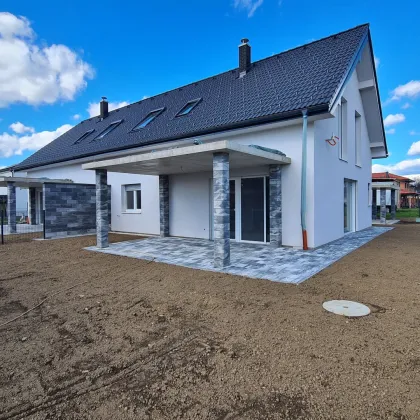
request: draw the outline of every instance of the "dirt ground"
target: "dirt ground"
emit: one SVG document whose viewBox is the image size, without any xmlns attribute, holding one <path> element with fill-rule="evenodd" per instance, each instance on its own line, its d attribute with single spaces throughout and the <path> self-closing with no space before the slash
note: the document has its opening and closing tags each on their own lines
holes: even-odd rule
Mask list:
<svg viewBox="0 0 420 420">
<path fill-rule="evenodd" d="M 420 336 L 419 332 L 420 262 L 420 226 L 401 225 L 374 240 L 298 286 L 202 271 L 85 251 L 83 247 L 94 244 L 94 237 L 20 243 L 0 246 L 0 325 L 38 303 L 48 295 L 60 291 L 28 315 L 0 328 L 0 419 L 19 418 L 42 419 L 189 419 L 420 419 Z M 371 307 L 372 315 L 359 319 L 349 319 L 325 312 L 321 304 L 328 299 L 348 299 L 363 302 Z M 132 239 L 126 236 L 112 235 L 112 241 Z"/>
</svg>

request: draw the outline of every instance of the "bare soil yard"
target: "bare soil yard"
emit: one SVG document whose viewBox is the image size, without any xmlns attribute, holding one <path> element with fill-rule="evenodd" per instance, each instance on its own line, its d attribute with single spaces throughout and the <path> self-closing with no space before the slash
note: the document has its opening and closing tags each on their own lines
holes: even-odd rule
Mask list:
<svg viewBox="0 0 420 420">
<path fill-rule="evenodd" d="M 54 296 L 28 315 L 0 328 L 0 418 L 61 419 L 351 419 L 420 419 L 420 413 L 420 259 L 420 226 L 402 225 L 374 240 L 299 286 L 213 273 L 85 251 L 83 247 L 95 244 L 93 237 L 19 243 L 0 246 L 0 325 L 35 305 L 51 293 L 77 286 Z M 349 319 L 324 312 L 322 302 L 330 299 L 350 299 L 368 304 L 374 313 L 362 319 Z M 112 241 L 133 239 L 122 235 L 112 235 Z"/>
</svg>

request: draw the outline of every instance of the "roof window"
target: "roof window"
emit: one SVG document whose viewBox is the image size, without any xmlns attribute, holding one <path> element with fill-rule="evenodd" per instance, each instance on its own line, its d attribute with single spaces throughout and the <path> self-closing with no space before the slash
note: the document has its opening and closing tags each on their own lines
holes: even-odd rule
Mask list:
<svg viewBox="0 0 420 420">
<path fill-rule="evenodd" d="M 74 142 L 73 144 L 78 144 L 80 143 L 85 139 L 93 132 L 96 130 L 92 129 L 88 131 L 87 131 Z"/>
<path fill-rule="evenodd" d="M 93 141 L 98 140 L 103 138 L 116 128 L 119 124 L 121 124 L 123 120 L 122 119 L 112 123 L 103 131 L 96 137 L 91 141 Z"/>
<path fill-rule="evenodd" d="M 166 108 L 159 108 L 161 109 L 154 110 L 150 112 L 147 115 L 143 120 L 132 129 L 132 131 L 137 131 L 145 127 L 161 114 L 165 109 Z"/>
<path fill-rule="evenodd" d="M 183 116 L 184 116 L 190 113 L 201 100 L 201 98 L 200 98 L 188 102 L 176 115 L 176 117 Z"/>
</svg>

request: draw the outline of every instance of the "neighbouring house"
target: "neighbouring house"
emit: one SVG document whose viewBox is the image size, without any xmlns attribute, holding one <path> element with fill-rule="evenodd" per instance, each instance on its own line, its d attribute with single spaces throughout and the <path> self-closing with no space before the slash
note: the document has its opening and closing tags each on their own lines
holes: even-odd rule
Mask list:
<svg viewBox="0 0 420 420">
<path fill-rule="evenodd" d="M 22 218 L 28 216 L 28 190 L 23 188 L 17 187 L 16 190 L 16 210 L 17 216 L 22 217 Z M 0 206 L 7 206 L 7 188 L 0 186 Z M 0 176 L 11 176 L 11 172 L 2 172 L 5 170 L 0 170 Z"/>
<path fill-rule="evenodd" d="M 372 181 L 377 183 L 388 182 L 396 182 L 399 186 L 399 190 L 396 191 L 396 202 L 397 208 L 416 208 L 418 205 L 418 199 L 420 194 L 416 192 L 415 181 L 407 177 L 394 174 L 387 172 L 382 172 L 378 173 L 372 173 Z M 390 191 L 386 191 L 386 205 L 389 206 L 391 205 L 390 196 Z M 379 203 L 379 191 L 377 191 L 377 203 Z"/>
<path fill-rule="evenodd" d="M 371 192 L 371 160 L 388 156 L 369 25 L 362 25 L 258 61 L 252 61 L 249 40 L 243 39 L 239 47 L 237 68 L 109 112 L 106 98 L 100 104 L 100 115 L 82 122 L 13 168 L 15 172 L 32 177 L 65 178 L 78 183 L 96 183 L 98 247 L 107 247 L 108 218 L 106 183 L 111 186 L 111 230 L 214 240 L 215 266 L 229 265 L 230 241 L 242 241 L 302 248 L 314 248 L 339 238 L 347 233 L 364 229 L 372 225 Z"/>
</svg>

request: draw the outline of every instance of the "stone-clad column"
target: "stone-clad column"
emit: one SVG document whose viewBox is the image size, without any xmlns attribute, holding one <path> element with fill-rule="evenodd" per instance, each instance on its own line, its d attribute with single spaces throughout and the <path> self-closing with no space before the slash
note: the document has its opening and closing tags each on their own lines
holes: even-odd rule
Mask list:
<svg viewBox="0 0 420 420">
<path fill-rule="evenodd" d="M 380 222 L 382 223 L 386 223 L 386 189 L 384 188 L 380 188 Z"/>
<path fill-rule="evenodd" d="M 372 189 L 372 219 L 375 220 L 376 220 L 377 216 L 377 189 Z"/>
<path fill-rule="evenodd" d="M 31 226 L 36 224 L 36 190 L 34 187 L 30 187 L 29 190 L 29 202 L 28 200 L 29 208 L 29 216 Z"/>
<path fill-rule="evenodd" d="M 230 264 L 230 207 L 229 184 L 229 154 L 224 152 L 218 152 L 213 154 L 213 201 L 214 245 L 214 266 L 217 268 L 222 268 Z"/>
<path fill-rule="evenodd" d="M 394 220 L 396 219 L 396 191 L 397 190 L 393 189 L 391 191 L 391 219 Z"/>
<path fill-rule="evenodd" d="M 96 172 L 96 225 L 97 243 L 97 247 L 101 248 L 105 248 L 109 246 L 108 237 L 109 227 L 108 200 L 107 171 L 103 169 L 97 169 Z"/>
<path fill-rule="evenodd" d="M 14 182 L 7 182 L 7 210 L 8 224 L 10 233 L 16 233 L 16 188 Z"/>
<path fill-rule="evenodd" d="M 160 237 L 169 237 L 169 175 L 159 175 L 159 194 L 160 216 Z"/>
<path fill-rule="evenodd" d="M 270 215 L 269 213 L 270 221 L 270 245 L 277 247 L 282 245 L 282 190 L 281 177 L 282 165 L 269 165 L 269 207 Z"/>
</svg>

